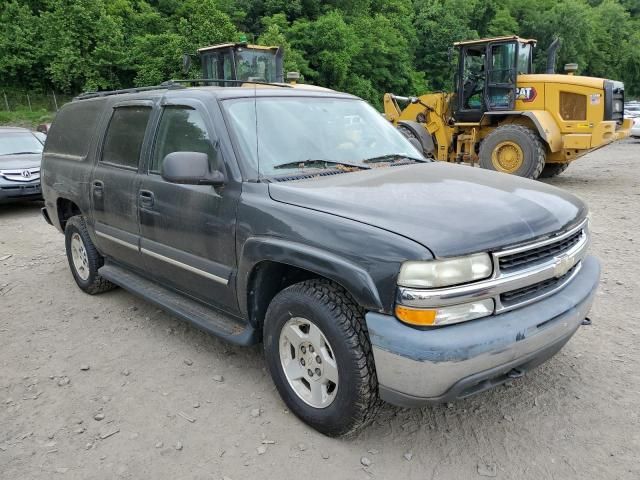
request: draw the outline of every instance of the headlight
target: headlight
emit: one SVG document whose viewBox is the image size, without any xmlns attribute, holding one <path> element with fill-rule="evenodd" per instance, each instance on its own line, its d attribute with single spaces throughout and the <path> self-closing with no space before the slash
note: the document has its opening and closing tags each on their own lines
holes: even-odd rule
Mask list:
<svg viewBox="0 0 640 480">
<path fill-rule="evenodd" d="M 395 309 L 396 317 L 400 320 L 408 324 L 416 326 L 435 326 L 448 325 L 462 322 L 491 315 L 494 309 L 494 302 L 492 298 L 468 303 L 445 307 L 429 309 L 421 309 L 406 307 L 398 304 Z"/>
<path fill-rule="evenodd" d="M 491 275 L 493 268 L 491 258 L 485 252 L 464 257 L 443 260 L 421 261 L 408 261 L 402 265 L 398 279 L 398 285 L 413 288 L 433 288 L 456 285 L 486 278 Z"/>
</svg>

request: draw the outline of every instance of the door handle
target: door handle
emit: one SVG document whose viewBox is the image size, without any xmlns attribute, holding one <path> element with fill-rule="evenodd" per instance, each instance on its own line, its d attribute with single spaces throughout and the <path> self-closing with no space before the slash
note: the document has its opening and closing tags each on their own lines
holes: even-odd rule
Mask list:
<svg viewBox="0 0 640 480">
<path fill-rule="evenodd" d="M 153 192 L 146 190 L 140 190 L 139 193 L 139 198 L 141 207 L 150 208 L 152 208 L 154 204 L 155 198 Z"/>
<path fill-rule="evenodd" d="M 103 195 L 104 188 L 104 184 L 103 182 L 99 180 L 95 180 L 92 185 L 93 193 L 95 197 L 102 197 Z"/>
</svg>

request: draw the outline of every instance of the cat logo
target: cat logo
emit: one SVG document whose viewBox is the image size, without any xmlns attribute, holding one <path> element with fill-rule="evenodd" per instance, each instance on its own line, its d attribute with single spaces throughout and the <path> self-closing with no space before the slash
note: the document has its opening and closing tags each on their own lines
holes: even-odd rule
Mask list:
<svg viewBox="0 0 640 480">
<path fill-rule="evenodd" d="M 535 87 L 516 87 L 516 99 L 525 102 L 531 102 L 536 99 L 537 93 Z"/>
</svg>

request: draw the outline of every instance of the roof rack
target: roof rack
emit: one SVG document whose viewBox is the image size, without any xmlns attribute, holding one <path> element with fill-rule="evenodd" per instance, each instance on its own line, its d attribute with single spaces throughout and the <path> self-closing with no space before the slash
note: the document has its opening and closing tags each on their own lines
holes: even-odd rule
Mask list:
<svg viewBox="0 0 640 480">
<path fill-rule="evenodd" d="M 177 89 L 186 88 L 184 84 L 195 86 L 199 84 L 206 86 L 214 83 L 235 84 L 249 84 L 266 85 L 284 88 L 293 88 L 293 86 L 288 84 L 259 81 L 245 80 L 234 80 L 211 78 L 200 78 L 196 79 L 172 79 L 164 82 L 159 85 L 107 91 L 87 92 L 76 96 L 73 100 L 81 100 L 121 94 L 135 93 L 163 89 Z"/>
<path fill-rule="evenodd" d="M 266 85 L 284 88 L 293 88 L 293 86 L 289 84 L 269 82 L 264 81 L 242 80 L 216 79 L 218 78 L 199 78 L 195 79 L 173 79 L 163 83 L 185 84 L 183 83 L 191 84 L 192 86 L 196 86 L 196 84 L 202 84 L 206 86 L 213 83 L 244 84 L 249 84 Z"/>
<path fill-rule="evenodd" d="M 74 98 L 74 100 L 78 100 L 102 97 L 120 94 L 134 93 L 148 91 L 163 89 L 168 89 L 185 88 L 184 86 L 172 80 L 170 80 L 159 85 L 116 90 L 106 91 L 88 92 L 81 94 Z"/>
</svg>

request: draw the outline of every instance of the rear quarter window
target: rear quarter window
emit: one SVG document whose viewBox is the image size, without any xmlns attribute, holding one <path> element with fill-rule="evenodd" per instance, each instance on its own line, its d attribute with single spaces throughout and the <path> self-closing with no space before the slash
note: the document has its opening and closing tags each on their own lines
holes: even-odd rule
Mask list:
<svg viewBox="0 0 640 480">
<path fill-rule="evenodd" d="M 45 153 L 68 155 L 78 157 L 86 157 L 105 103 L 103 99 L 97 99 L 66 104 L 57 114 L 53 122 L 45 144 Z"/>
</svg>

